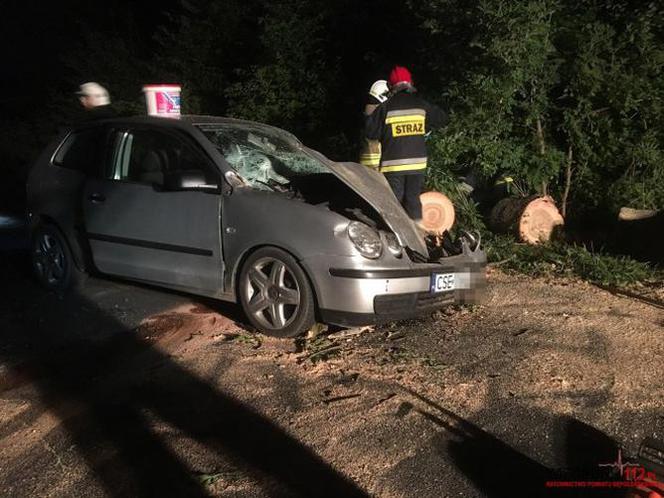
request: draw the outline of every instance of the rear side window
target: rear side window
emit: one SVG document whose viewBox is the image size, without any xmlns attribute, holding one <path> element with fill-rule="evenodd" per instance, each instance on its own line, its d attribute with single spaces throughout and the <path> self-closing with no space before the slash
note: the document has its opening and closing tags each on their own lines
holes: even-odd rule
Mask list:
<svg viewBox="0 0 664 498">
<path fill-rule="evenodd" d="M 69 169 L 75 170 L 90 176 L 96 176 L 100 170 L 102 165 L 105 133 L 105 129 L 101 127 L 94 128 L 72 132 L 66 139 L 57 152 L 53 160 L 55 165 Z"/>
<path fill-rule="evenodd" d="M 197 149 L 179 137 L 154 130 L 132 130 L 116 134 L 114 155 L 111 163 L 112 169 L 105 177 L 112 179 L 151 184 L 162 186 L 169 174 L 188 171 L 199 171 L 205 176 L 208 183 L 214 183 L 218 181 L 215 174 L 206 157 Z"/>
</svg>

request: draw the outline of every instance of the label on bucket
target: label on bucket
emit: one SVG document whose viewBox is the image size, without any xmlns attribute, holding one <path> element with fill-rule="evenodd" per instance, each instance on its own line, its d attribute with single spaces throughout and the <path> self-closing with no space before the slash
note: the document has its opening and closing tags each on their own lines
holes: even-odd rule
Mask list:
<svg viewBox="0 0 664 498">
<path fill-rule="evenodd" d="M 155 94 L 156 100 L 157 114 L 171 114 L 180 115 L 180 96 L 179 92 L 174 92 L 160 91 Z"/>
<path fill-rule="evenodd" d="M 147 85 L 142 88 L 145 95 L 148 115 L 164 117 L 177 118 L 180 116 L 180 103 L 181 105 L 180 95 L 181 87 L 178 85 Z"/>
</svg>

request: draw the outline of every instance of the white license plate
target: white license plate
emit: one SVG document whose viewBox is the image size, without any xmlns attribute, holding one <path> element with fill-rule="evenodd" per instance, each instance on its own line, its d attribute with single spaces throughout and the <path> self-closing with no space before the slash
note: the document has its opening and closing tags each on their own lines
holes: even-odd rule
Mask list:
<svg viewBox="0 0 664 498">
<path fill-rule="evenodd" d="M 433 273 L 431 277 L 430 289 L 431 293 L 437 293 L 451 291 L 455 289 L 455 273 Z"/>
</svg>

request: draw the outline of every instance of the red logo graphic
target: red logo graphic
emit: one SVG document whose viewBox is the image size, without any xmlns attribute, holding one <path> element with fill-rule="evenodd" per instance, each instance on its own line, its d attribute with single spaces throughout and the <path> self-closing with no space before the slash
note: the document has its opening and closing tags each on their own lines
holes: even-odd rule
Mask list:
<svg viewBox="0 0 664 498">
<path fill-rule="evenodd" d="M 622 458 L 622 453 L 620 449 L 618 451 L 618 457 L 616 461 L 609 463 L 601 463 L 597 465 L 600 467 L 608 467 L 615 468 L 619 470 L 620 477 L 623 477 L 628 480 L 637 480 L 635 479 L 628 479 L 625 475 L 625 470 L 631 471 L 633 469 L 639 468 L 644 469 L 637 464 L 629 463 L 623 463 Z M 653 477 L 651 478 L 654 479 L 654 473 L 651 473 Z M 630 472 L 627 473 L 629 476 Z"/>
</svg>

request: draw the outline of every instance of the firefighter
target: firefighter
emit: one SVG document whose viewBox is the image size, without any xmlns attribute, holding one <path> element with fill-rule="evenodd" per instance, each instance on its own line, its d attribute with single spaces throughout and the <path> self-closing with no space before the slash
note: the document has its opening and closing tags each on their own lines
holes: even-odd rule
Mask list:
<svg viewBox="0 0 664 498">
<path fill-rule="evenodd" d="M 108 91 L 102 86 L 95 82 L 88 82 L 80 85 L 80 90 L 76 92 L 79 97 L 80 102 L 86 112 L 85 121 L 90 121 L 99 119 L 103 119 L 115 117 L 115 112 L 112 108 Z"/>
<path fill-rule="evenodd" d="M 370 140 L 365 137 L 361 141 L 360 159 L 359 163 L 371 168 L 377 169 L 380 164 L 380 156 L 381 146 L 379 140 Z M 386 101 L 388 97 L 389 89 L 388 84 L 386 80 L 377 80 L 372 85 L 369 91 L 368 100 L 364 110 L 364 115 L 365 119 L 382 103 Z"/>
<path fill-rule="evenodd" d="M 425 135 L 434 129 L 444 126 L 447 122 L 447 116 L 440 108 L 425 101 L 416 94 L 410 71 L 403 67 L 395 66 L 389 77 L 390 97 L 383 103 L 366 119 L 365 136 L 368 140 L 378 140 L 381 144 L 381 155 L 379 169 L 385 176 L 397 198 L 403 206 L 410 217 L 418 223 L 421 223 L 422 211 L 420 196 L 423 188 L 427 164 L 427 154 L 425 142 Z"/>
</svg>

